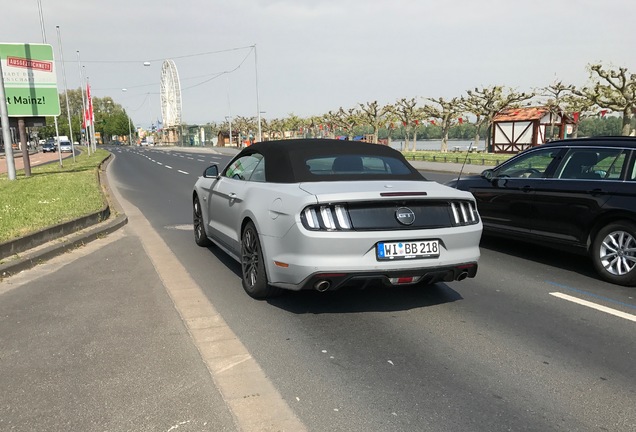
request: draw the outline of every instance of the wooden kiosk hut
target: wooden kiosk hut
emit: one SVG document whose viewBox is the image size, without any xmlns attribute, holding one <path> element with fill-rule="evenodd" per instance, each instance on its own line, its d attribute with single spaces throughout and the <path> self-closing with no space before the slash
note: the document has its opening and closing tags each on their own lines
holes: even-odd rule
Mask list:
<svg viewBox="0 0 636 432">
<path fill-rule="evenodd" d="M 222 147 L 237 147 L 239 138 L 239 132 L 235 130 L 232 131 L 232 140 L 230 140 L 230 135 L 228 130 L 222 130 L 218 132 L 218 137 L 217 146 Z"/>
<path fill-rule="evenodd" d="M 551 139 L 564 138 L 566 131 L 567 124 L 574 124 L 573 120 L 563 112 L 555 112 L 544 106 L 537 107 L 507 108 L 498 113 L 493 119 L 491 148 L 494 153 L 517 153 L 528 148 L 542 144 Z"/>
</svg>

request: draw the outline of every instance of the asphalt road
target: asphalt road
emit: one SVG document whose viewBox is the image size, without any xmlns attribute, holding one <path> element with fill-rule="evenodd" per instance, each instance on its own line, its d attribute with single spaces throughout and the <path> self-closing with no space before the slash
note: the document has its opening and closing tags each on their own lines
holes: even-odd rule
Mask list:
<svg viewBox="0 0 636 432">
<path fill-rule="evenodd" d="M 159 280 L 142 253 L 137 267 L 103 262 L 106 270 L 122 273 L 111 282 L 118 293 L 128 284 L 170 287 L 169 277 L 189 278 L 227 324 L 296 417 L 310 431 L 636 431 L 636 377 L 633 358 L 636 351 L 636 291 L 599 281 L 587 259 L 533 246 L 485 238 L 477 278 L 420 289 L 377 289 L 328 293 L 306 292 L 289 294 L 269 301 L 254 301 L 241 288 L 238 265 L 216 248 L 199 248 L 193 243 L 190 198 L 193 182 L 208 164 L 225 160 L 223 155 L 127 147 L 113 150 L 116 157 L 109 170 L 111 182 L 125 200 L 139 209 L 137 217 L 164 241 L 173 259 L 157 262 L 150 247 L 143 243 L 159 276 Z M 224 393 L 222 381 L 201 378 L 200 367 L 191 359 L 194 346 L 205 357 L 199 338 L 184 335 L 173 312 L 163 307 L 151 326 L 134 313 L 147 299 L 131 296 L 120 317 L 137 316 L 128 322 L 129 344 L 135 352 L 135 338 L 151 337 L 150 327 L 166 331 L 171 328 L 182 336 L 164 346 L 186 355 L 178 357 L 186 382 L 199 381 L 193 390 L 209 400 L 208 411 Z M 36 308 L 41 292 L 29 293 L 22 287 L 10 291 L 16 303 L 0 309 L 1 316 L 16 319 L 15 309 Z M 191 423 L 181 425 L 182 430 L 205 430 L 193 427 L 204 423 L 208 412 L 190 394 L 185 405 L 193 403 Z M 121 258 L 141 248 L 126 236 L 113 244 Z M 227 415 L 222 409 L 215 413 L 220 428 L 228 426 Z M 110 430 L 142 430 L 121 422 L 113 422 Z M 442 181 L 455 175 L 426 172 L 427 178 Z M 143 347 L 163 359 L 159 344 L 148 344 Z M 147 410 L 145 417 L 154 420 L 162 416 L 155 410 Z M 79 387 L 90 381 L 90 374 L 79 374 Z M 184 317 L 174 293 L 169 293 L 177 311 Z M 156 424 L 175 425 L 178 417 L 172 417 Z M 19 394 L 19 383 L 11 381 L 11 390 Z M 34 328 L 46 332 L 46 319 Z M 115 404 L 114 409 L 126 413 L 125 404 Z M 0 291 L 1 304 L 6 305 L 7 294 Z M 152 296 L 166 300 L 160 288 Z M 211 383 L 221 387 L 220 396 Z M 85 259 L 98 259 L 92 252 Z M 21 350 L 17 342 L 10 349 Z M 173 377 L 175 386 L 182 381 Z"/>
</svg>

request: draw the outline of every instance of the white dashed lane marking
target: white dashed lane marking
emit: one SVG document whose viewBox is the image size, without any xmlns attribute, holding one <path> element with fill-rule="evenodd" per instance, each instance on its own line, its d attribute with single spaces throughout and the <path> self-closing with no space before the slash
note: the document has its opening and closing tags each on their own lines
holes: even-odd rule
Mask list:
<svg viewBox="0 0 636 432">
<path fill-rule="evenodd" d="M 636 322 L 636 315 L 634 315 L 627 313 L 611 308 L 595 303 L 572 296 L 563 293 L 557 292 L 551 292 L 550 295 L 584 306 L 600 311 L 619 317 L 625 319 Z"/>
</svg>

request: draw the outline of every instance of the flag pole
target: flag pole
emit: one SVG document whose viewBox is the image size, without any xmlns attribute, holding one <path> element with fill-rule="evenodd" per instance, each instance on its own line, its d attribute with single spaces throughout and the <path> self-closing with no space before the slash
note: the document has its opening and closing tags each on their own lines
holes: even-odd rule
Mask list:
<svg viewBox="0 0 636 432">
<path fill-rule="evenodd" d="M 75 157 L 73 136 L 71 116 L 70 112 L 69 97 L 65 69 L 60 28 L 58 24 L 56 27 L 58 39 L 58 43 L 60 54 L 60 58 L 62 69 L 63 80 L 64 86 L 66 103 L 67 113 L 69 128 L 69 133 L 71 145 L 71 149 L 73 160 L 73 162 L 76 162 Z"/>
<path fill-rule="evenodd" d="M 84 127 L 84 133 L 86 138 L 88 138 L 88 127 L 86 105 L 85 99 L 84 84 L 84 79 L 83 79 L 81 63 L 80 58 L 80 50 L 76 51 L 78 60 L 78 67 L 80 82 L 80 90 L 82 98 L 82 113 L 83 111 L 82 119 Z M 91 149 L 89 144 L 87 144 L 87 150 L 89 157 L 91 153 Z"/>
<path fill-rule="evenodd" d="M 91 139 L 91 145 L 94 154 L 96 151 L 96 145 L 95 128 L 94 115 L 93 110 L 92 97 L 90 93 L 90 85 L 89 78 L 87 75 L 86 80 L 87 104 L 87 109 L 89 120 L 88 120 Z"/>
<path fill-rule="evenodd" d="M 58 120 L 57 116 L 54 116 L 54 120 L 56 135 L 55 141 L 57 149 L 59 161 L 59 166 L 63 168 L 63 162 L 61 153 L 60 138 L 59 133 Z"/>
</svg>

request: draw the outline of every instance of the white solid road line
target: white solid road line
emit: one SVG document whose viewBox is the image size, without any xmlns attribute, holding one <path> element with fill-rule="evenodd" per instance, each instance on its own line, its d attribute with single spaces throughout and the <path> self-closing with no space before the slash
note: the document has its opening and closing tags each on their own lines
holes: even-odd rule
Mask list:
<svg viewBox="0 0 636 432">
<path fill-rule="evenodd" d="M 557 292 L 551 292 L 550 295 L 569 301 L 591 308 L 622 318 L 635 322 L 636 322 L 636 315 L 629 314 L 618 310 L 601 305 L 575 297 L 563 293 Z"/>
</svg>

